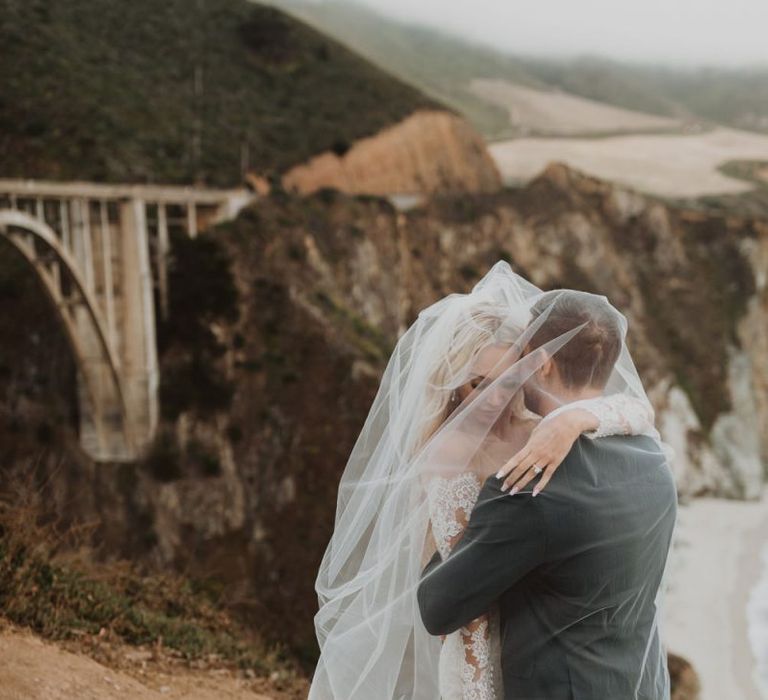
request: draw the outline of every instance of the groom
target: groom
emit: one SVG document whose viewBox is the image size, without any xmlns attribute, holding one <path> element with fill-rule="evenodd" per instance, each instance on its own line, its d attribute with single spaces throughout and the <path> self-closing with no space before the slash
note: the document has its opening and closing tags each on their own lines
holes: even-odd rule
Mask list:
<svg viewBox="0 0 768 700">
<path fill-rule="evenodd" d="M 514 700 L 662 700 L 669 697 L 669 681 L 657 626 L 656 598 L 667 557 L 676 514 L 676 492 L 671 472 L 657 443 L 646 436 L 579 439 L 544 491 L 534 498 L 528 490 L 511 496 L 501 490 L 502 481 L 494 477 L 487 479 L 461 541 L 444 562 L 437 554 L 424 570 L 417 596 L 424 625 L 432 635 L 450 634 L 498 605 L 501 621 L 501 662 L 505 699 Z M 544 295 L 533 309 L 532 335 L 526 353 L 539 352 L 548 341 L 578 327 L 582 327 L 564 348 L 545 360 L 525 393 L 529 407 L 545 415 L 561 404 L 601 394 L 617 360 L 623 341 L 622 318 L 604 297 L 578 292 L 558 290 Z"/>
</svg>

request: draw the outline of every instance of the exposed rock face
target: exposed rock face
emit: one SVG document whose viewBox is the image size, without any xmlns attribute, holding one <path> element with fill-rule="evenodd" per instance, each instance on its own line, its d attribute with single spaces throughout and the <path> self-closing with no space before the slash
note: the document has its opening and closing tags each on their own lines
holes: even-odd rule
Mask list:
<svg viewBox="0 0 768 700">
<path fill-rule="evenodd" d="M 717 462 L 724 472 L 731 475 L 736 493 L 751 498 L 759 498 L 762 492 L 763 482 L 763 465 L 761 457 L 759 431 L 761 427 L 757 404 L 757 400 L 752 387 L 754 376 L 751 359 L 747 352 L 730 347 L 729 351 L 728 374 L 728 386 L 732 408 L 729 412 L 719 415 L 712 427 L 711 440 Z"/>
<path fill-rule="evenodd" d="M 302 193 L 310 193 L 323 188 L 333 188 L 347 193 L 384 195 L 444 192 L 493 192 L 501 187 L 500 175 L 481 138 L 467 122 L 454 114 L 443 111 L 419 111 L 397 124 L 387 128 L 375 135 L 356 142 L 344 153 L 327 152 L 315 157 L 307 163 L 293 168 L 283 176 L 285 189 Z"/>
<path fill-rule="evenodd" d="M 53 442 L 37 461 L 37 474 L 59 513 L 105 522 L 99 537 L 113 555 L 129 555 L 223 581 L 230 599 L 254 625 L 279 637 L 309 659 L 313 652 L 314 575 L 332 526 L 338 478 L 366 414 L 391 347 L 419 310 L 449 292 L 467 290 L 499 258 L 543 288 L 567 286 L 605 293 L 629 318 L 631 348 L 655 406 L 663 436 L 677 451 L 675 466 L 682 495 L 713 493 L 738 497 L 752 497 L 762 481 L 768 431 L 768 346 L 764 270 L 768 252 L 768 224 L 678 210 L 554 164 L 525 189 L 435 199 L 425 207 L 403 215 L 382 199 L 352 198 L 326 191 L 304 198 L 275 195 L 242 212 L 238 219 L 196 239 L 197 256 L 178 257 L 170 320 L 177 328 L 163 331 L 162 374 L 171 391 L 165 397 L 165 419 L 154 450 L 141 465 L 89 465 L 77 451 Z M 3 462 L 4 473 L 29 471 L 16 439 L 12 458 Z M 205 242 L 215 238 L 231 262 L 211 263 L 219 254 Z"/>
<path fill-rule="evenodd" d="M 258 613 L 280 625 L 295 644 L 300 643 L 314 609 L 313 574 L 330 532 L 337 478 L 362 422 L 390 348 L 421 308 L 448 292 L 467 289 L 500 257 L 542 287 L 573 286 L 607 294 L 629 317 L 633 353 L 656 406 L 663 435 L 677 450 L 675 465 L 682 496 L 711 492 L 736 497 L 753 497 L 762 482 L 763 456 L 754 435 L 768 423 L 761 386 L 766 308 L 750 256 L 743 253 L 745 240 L 757 251 L 768 243 L 768 229 L 759 222 L 711 217 L 676 210 L 556 165 L 524 190 L 436 200 L 426 208 L 403 215 L 381 200 L 349 199 L 329 192 L 311 198 L 264 201 L 215 234 L 230 253 L 239 294 L 239 321 L 217 329 L 225 351 L 219 363 L 234 382 L 231 407 L 214 419 L 186 414 L 174 424 L 183 461 L 193 440 L 218 456 L 221 472 L 205 480 L 187 475 L 163 485 L 164 500 L 151 507 L 165 519 L 157 531 L 158 549 L 202 573 L 211 562 L 230 579 L 242 571 L 252 585 L 239 584 L 243 595 L 252 590 L 270 605 Z M 235 425 L 237 440 L 221 439 Z"/>
<path fill-rule="evenodd" d="M 652 394 L 657 412 L 657 425 L 666 442 L 673 450 L 672 466 L 680 493 L 685 497 L 693 494 L 708 493 L 731 493 L 732 478 L 730 473 L 721 468 L 710 445 L 706 441 L 693 438 L 703 435 L 701 424 L 685 392 L 677 386 L 663 381 L 654 387 Z"/>
</svg>

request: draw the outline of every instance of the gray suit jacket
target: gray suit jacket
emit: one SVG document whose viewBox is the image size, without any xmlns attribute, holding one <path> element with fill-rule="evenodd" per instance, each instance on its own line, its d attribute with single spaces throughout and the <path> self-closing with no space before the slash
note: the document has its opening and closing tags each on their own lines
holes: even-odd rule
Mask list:
<svg viewBox="0 0 768 700">
<path fill-rule="evenodd" d="M 669 682 L 664 654 L 657 635 L 655 599 L 664 569 L 676 517 L 677 501 L 673 477 L 664 456 L 654 440 L 644 437 L 579 438 L 545 491 L 534 499 L 528 490 L 512 497 L 500 491 L 501 481 L 493 477 L 486 481 L 461 541 L 443 563 L 437 554 L 425 568 L 417 595 L 423 622 L 431 635 L 448 634 L 472 621 L 498 603 L 501 620 L 501 658 L 505 698 L 516 700 L 661 700 L 668 697 Z"/>
</svg>

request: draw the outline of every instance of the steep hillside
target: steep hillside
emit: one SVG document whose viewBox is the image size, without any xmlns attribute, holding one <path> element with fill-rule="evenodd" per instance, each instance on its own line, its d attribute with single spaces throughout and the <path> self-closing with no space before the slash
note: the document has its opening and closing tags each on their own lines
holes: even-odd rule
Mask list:
<svg viewBox="0 0 768 700">
<path fill-rule="evenodd" d="M 344 153 L 354 141 L 400 121 L 417 110 L 440 108 L 434 101 L 403 84 L 325 36 L 277 10 L 242 0 L 133 0 L 72 0 L 63 4 L 41 0 L 0 0 L 0 176 L 111 181 L 198 182 L 221 186 L 240 185 L 245 170 L 267 173 L 283 170 L 326 150 Z"/>
<path fill-rule="evenodd" d="M 349 0 L 310 2 L 303 0 L 271 0 L 272 4 L 280 6 L 320 28 L 393 73 L 400 76 L 464 114 L 487 136 L 494 139 L 514 136 L 518 131 L 509 120 L 506 110 L 469 90 L 472 79 L 494 79 L 545 90 L 558 90 L 630 110 L 687 120 L 723 123 L 737 128 L 768 131 L 768 70 L 762 67 L 751 70 L 729 69 L 676 70 L 652 66 L 633 65 L 596 57 L 582 57 L 572 61 L 537 59 L 513 53 L 508 54 L 467 42 L 432 29 L 396 22 Z"/>
</svg>

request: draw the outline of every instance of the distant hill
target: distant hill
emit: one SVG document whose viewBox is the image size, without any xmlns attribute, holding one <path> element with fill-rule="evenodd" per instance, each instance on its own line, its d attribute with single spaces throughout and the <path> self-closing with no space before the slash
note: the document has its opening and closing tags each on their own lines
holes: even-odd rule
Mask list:
<svg viewBox="0 0 768 700">
<path fill-rule="evenodd" d="M 276 4 L 327 32 L 365 56 L 463 113 L 490 139 L 515 135 L 507 109 L 484 99 L 470 89 L 470 82 L 477 78 L 503 80 L 516 84 L 545 90 L 556 89 L 619 107 L 660 116 L 719 123 L 741 128 L 768 132 L 768 68 L 749 70 L 722 69 L 682 70 L 628 64 L 590 56 L 571 61 L 537 59 L 500 52 L 425 27 L 409 25 L 383 17 L 371 10 L 348 0 L 330 0 L 323 2 L 307 2 L 303 0 L 270 0 Z"/>
<path fill-rule="evenodd" d="M 0 177 L 26 177 L 120 181 L 198 182 L 221 186 L 240 184 L 245 169 L 263 172 L 281 171 L 322 151 L 344 152 L 355 139 L 375 133 L 421 108 L 435 108 L 436 103 L 315 30 L 276 9 L 240 0 L 68 0 L 59 4 L 42 0 L 0 0 Z"/>
<path fill-rule="evenodd" d="M 472 45 L 430 29 L 400 23 L 386 18 L 363 6 L 341 0 L 317 3 L 300 0 L 268 0 L 334 37 L 365 57 L 404 79 L 433 97 L 461 112 L 486 136 L 499 136 L 508 134 L 509 120 L 507 110 L 475 96 L 469 88 L 470 80 L 479 77 L 507 79 L 533 87 L 545 88 L 546 84 L 536 79 L 515 59 L 483 47 Z"/>
<path fill-rule="evenodd" d="M 573 62 L 525 60 L 528 69 L 541 80 L 561 89 L 589 98 L 621 106 L 664 115 L 694 118 L 738 128 L 768 133 L 768 67 L 747 69 L 705 68 L 688 70 L 627 64 L 602 58 L 585 56 Z"/>
</svg>

